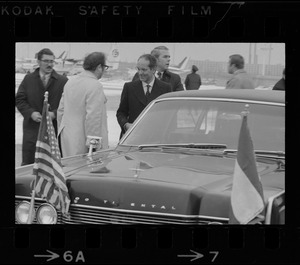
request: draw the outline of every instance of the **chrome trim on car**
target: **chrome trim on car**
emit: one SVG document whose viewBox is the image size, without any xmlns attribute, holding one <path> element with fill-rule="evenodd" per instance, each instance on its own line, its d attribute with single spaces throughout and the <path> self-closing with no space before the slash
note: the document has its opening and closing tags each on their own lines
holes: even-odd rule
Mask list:
<svg viewBox="0 0 300 265">
<path fill-rule="evenodd" d="M 30 202 L 31 198 L 32 197 L 26 196 L 15 195 L 16 200 L 17 199 L 24 200 L 22 199 L 29 200 Z M 44 199 L 36 197 L 35 200 L 35 201 L 39 201 L 45 203 L 46 201 Z"/>
<path fill-rule="evenodd" d="M 272 102 L 268 101 L 253 100 L 243 99 L 224 98 L 216 98 L 210 97 L 212 98 L 206 97 L 173 97 L 169 98 L 158 99 L 152 104 L 163 101 L 180 100 L 199 100 L 204 101 L 224 101 L 246 103 L 263 104 L 277 106 L 285 106 L 285 103 Z"/>
<path fill-rule="evenodd" d="M 161 224 L 201 225 L 220 223 L 224 224 L 228 223 L 228 218 L 213 217 L 197 215 L 190 215 L 170 214 L 162 213 L 131 210 L 117 209 L 104 207 L 100 207 L 81 205 L 72 205 L 69 209 L 71 219 L 65 219 L 62 215 L 62 223 L 69 224 L 137 224 L 150 224 L 154 225 Z"/>
<path fill-rule="evenodd" d="M 168 213 L 152 212 L 135 210 L 117 209 L 113 208 L 103 207 L 94 206 L 77 204 L 75 205 L 72 204 L 71 206 L 76 207 L 81 207 L 89 209 L 93 209 L 106 210 L 114 212 L 134 213 L 137 213 L 149 215 L 156 215 L 172 217 L 189 218 L 200 218 L 217 220 L 222 221 L 228 221 L 228 218 L 216 217 L 212 216 L 196 215 L 188 215 L 176 214 Z"/>
<path fill-rule="evenodd" d="M 282 191 L 275 195 L 270 197 L 268 200 L 268 202 L 266 214 L 265 220 L 264 224 L 271 224 L 271 220 L 272 208 L 274 200 L 278 197 L 285 193 L 285 190 Z"/>
</svg>

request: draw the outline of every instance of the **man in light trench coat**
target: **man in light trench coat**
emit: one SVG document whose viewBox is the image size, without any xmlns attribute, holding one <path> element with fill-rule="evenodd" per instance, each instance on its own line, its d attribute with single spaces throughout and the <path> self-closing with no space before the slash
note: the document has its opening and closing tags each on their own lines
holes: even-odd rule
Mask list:
<svg viewBox="0 0 300 265">
<path fill-rule="evenodd" d="M 64 90 L 57 113 L 58 128 L 58 133 L 60 136 L 62 151 L 62 156 L 64 157 L 87 153 L 89 150 L 89 141 L 88 136 L 93 136 L 102 137 L 102 144 L 97 149 L 108 149 L 108 130 L 107 121 L 106 102 L 107 100 L 101 84 L 98 80 L 102 77 L 104 71 L 108 69 L 106 62 L 105 54 L 100 52 L 94 52 L 85 57 L 83 65 L 84 71 L 78 75 L 70 79 L 65 86 Z"/>
</svg>

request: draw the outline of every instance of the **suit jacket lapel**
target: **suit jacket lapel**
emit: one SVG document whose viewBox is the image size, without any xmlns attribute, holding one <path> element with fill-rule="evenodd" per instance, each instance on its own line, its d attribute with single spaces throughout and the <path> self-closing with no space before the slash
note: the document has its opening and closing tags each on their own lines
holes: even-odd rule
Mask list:
<svg viewBox="0 0 300 265">
<path fill-rule="evenodd" d="M 142 84 L 142 82 L 140 81 L 138 82 L 134 82 L 134 90 L 135 94 L 138 99 L 142 104 L 147 105 L 146 97 L 144 91 Z"/>
<path fill-rule="evenodd" d="M 157 78 L 155 78 L 155 79 L 152 90 L 151 89 L 150 100 L 151 100 L 155 99 L 162 94 L 161 89 L 159 86 L 158 82 L 159 82 Z"/>
</svg>

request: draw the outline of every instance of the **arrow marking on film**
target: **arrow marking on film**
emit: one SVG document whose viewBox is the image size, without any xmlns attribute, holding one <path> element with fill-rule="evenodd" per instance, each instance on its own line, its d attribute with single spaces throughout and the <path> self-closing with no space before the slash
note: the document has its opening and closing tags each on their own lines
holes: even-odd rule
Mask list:
<svg viewBox="0 0 300 265">
<path fill-rule="evenodd" d="M 196 255 L 176 255 L 179 257 L 192 257 L 194 258 L 189 261 L 194 261 L 195 260 L 203 257 L 204 255 L 195 251 L 191 250 L 189 250 L 195 254 Z"/>
<path fill-rule="evenodd" d="M 51 250 L 47 250 L 48 253 L 51 253 L 51 255 L 34 255 L 34 257 L 49 257 L 49 259 L 47 259 L 47 262 L 51 260 L 55 259 L 59 257 L 59 255 L 55 253 L 50 251 Z"/>
</svg>

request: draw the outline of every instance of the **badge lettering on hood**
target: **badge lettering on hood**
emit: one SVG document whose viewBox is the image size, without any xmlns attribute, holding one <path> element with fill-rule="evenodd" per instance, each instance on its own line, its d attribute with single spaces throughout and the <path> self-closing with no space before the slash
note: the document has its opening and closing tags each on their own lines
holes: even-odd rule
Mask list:
<svg viewBox="0 0 300 265">
<path fill-rule="evenodd" d="M 146 207 L 153 209 L 170 210 L 174 211 L 176 210 L 175 206 L 168 207 L 164 205 L 149 204 L 141 203 L 140 204 L 134 203 L 130 203 L 130 206 L 136 208 L 138 207 L 143 208 L 148 208 Z"/>
</svg>

